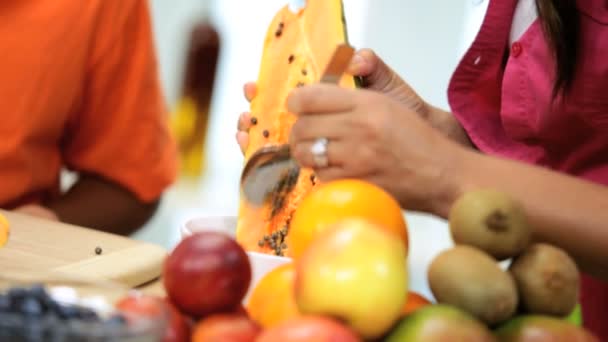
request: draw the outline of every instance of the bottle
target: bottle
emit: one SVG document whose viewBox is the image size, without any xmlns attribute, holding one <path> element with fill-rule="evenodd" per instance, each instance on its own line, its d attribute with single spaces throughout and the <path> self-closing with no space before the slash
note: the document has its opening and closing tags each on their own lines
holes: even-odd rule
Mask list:
<svg viewBox="0 0 608 342">
<path fill-rule="evenodd" d="M 205 151 L 208 127 L 209 126 L 211 102 L 216 74 L 216 69 L 220 52 L 220 37 L 215 26 L 206 14 L 194 23 L 190 35 L 184 70 L 182 90 L 172 117 L 172 128 L 178 144 L 182 176 L 189 178 L 198 178 L 202 176 L 206 168 L 206 158 Z"/>
</svg>

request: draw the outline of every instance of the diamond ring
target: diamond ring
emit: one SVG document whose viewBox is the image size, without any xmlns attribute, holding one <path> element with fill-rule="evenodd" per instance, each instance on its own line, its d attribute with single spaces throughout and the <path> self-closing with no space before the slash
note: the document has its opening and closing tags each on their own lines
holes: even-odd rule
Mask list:
<svg viewBox="0 0 608 342">
<path fill-rule="evenodd" d="M 316 168 L 323 168 L 328 167 L 329 163 L 327 155 L 327 146 L 329 142 L 327 138 L 318 138 L 311 147 L 311 151 L 313 158 L 314 163 Z"/>
</svg>

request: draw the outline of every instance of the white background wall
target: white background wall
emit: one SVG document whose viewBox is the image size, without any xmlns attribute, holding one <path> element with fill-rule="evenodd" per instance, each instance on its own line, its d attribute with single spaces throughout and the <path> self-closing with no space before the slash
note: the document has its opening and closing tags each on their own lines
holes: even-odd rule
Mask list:
<svg viewBox="0 0 608 342">
<path fill-rule="evenodd" d="M 238 207 L 238 181 L 242 164 L 242 157 L 234 139 L 237 116 L 249 107 L 242 95 L 242 83 L 256 78 L 262 49 L 263 38 L 268 24 L 274 14 L 285 2 L 276 0 L 251 1 L 245 0 L 151 0 L 156 39 L 164 89 L 170 104 L 174 103 L 178 94 L 188 33 L 191 23 L 208 5 L 222 37 L 222 52 L 212 110 L 207 153 L 210 167 L 200 182 L 193 184 L 179 184 L 169 191 L 158 214 L 136 237 L 171 247 L 179 240 L 179 225 L 191 217 L 203 215 L 234 215 Z M 450 75 L 478 29 L 488 0 L 344 0 L 351 43 L 355 46 L 373 48 L 428 101 L 444 108 L 448 108 L 446 90 Z M 428 289 L 421 287 L 428 263 L 437 252 L 451 244 L 445 223 L 433 217 L 408 212 L 407 217 L 410 228 L 412 277 L 420 291 L 429 295 Z"/>
</svg>

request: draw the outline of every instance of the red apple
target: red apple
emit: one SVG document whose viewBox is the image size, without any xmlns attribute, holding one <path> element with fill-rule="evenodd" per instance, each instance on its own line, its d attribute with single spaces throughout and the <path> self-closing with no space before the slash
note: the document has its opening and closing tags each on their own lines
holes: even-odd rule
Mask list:
<svg viewBox="0 0 608 342">
<path fill-rule="evenodd" d="M 186 342 L 190 341 L 191 327 L 191 322 L 189 322 L 190 319 L 186 317 L 167 299 L 166 302 L 170 312 L 169 325 L 164 335 L 163 342 Z"/>
<path fill-rule="evenodd" d="M 349 328 L 333 319 L 323 316 L 302 316 L 286 320 L 266 330 L 259 335 L 256 342 L 304 342 L 308 341 L 323 342 L 331 342 L 335 341 L 348 342 L 360 342 L 361 340 L 359 336 Z"/>
<path fill-rule="evenodd" d="M 233 312 L 238 308 L 248 289 L 251 279 L 251 266 L 247 255 L 241 246 L 228 235 L 212 231 L 193 234 L 181 241 L 171 253 L 165 261 L 163 273 L 164 286 L 170 299 L 182 312 L 198 318 L 214 313 Z"/>
<path fill-rule="evenodd" d="M 192 337 L 192 342 L 210 342 L 221 341 L 244 342 L 253 342 L 260 333 L 262 328 L 249 318 L 240 314 L 215 314 L 206 317 L 198 323 L 195 327 Z"/>
<path fill-rule="evenodd" d="M 186 317 L 184 317 L 170 301 L 165 298 L 160 297 L 136 294 L 127 296 L 118 301 L 115 306 L 126 316 L 128 320 L 134 320 L 143 317 L 155 318 L 161 315 L 165 315 L 168 323 L 162 342 L 186 342 L 190 340 L 190 326 Z"/>
</svg>

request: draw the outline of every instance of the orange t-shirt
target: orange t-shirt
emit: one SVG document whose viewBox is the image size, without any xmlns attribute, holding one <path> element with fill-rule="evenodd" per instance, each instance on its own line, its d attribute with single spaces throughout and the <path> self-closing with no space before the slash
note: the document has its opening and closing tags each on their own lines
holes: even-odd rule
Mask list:
<svg viewBox="0 0 608 342">
<path fill-rule="evenodd" d="M 174 142 L 168 129 L 167 112 L 160 87 L 148 5 L 146 0 L 39 0 L 35 1 L 1 1 L 0 9 L 0 207 L 9 208 L 29 202 L 39 202 L 58 194 L 61 167 L 81 172 L 95 174 L 124 186 L 144 201 L 155 200 L 176 177 L 177 157 Z"/>
</svg>

